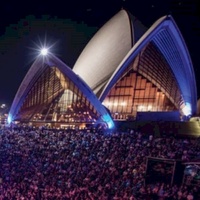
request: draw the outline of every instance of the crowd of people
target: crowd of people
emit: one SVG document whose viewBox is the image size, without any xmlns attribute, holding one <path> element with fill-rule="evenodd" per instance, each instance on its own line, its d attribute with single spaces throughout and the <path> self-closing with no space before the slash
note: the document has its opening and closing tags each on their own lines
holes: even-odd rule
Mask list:
<svg viewBox="0 0 200 200">
<path fill-rule="evenodd" d="M 192 158 L 200 156 L 200 148 L 193 139 L 179 139 L 172 137 L 163 137 L 155 138 L 153 133 L 145 134 L 135 130 L 120 131 L 116 130 L 112 132 L 95 130 L 59 130 L 24 128 L 19 127 L 17 128 L 5 128 L 1 130 L 0 137 L 0 199 L 5 200 L 66 200 L 70 199 L 79 200 L 146 200 L 160 199 L 173 200 L 177 199 L 194 200 L 199 198 L 199 186 L 183 184 L 171 184 L 167 183 L 162 180 L 158 180 L 146 183 L 147 158 L 151 157 L 165 159 L 176 159 L 189 162 Z"/>
</svg>

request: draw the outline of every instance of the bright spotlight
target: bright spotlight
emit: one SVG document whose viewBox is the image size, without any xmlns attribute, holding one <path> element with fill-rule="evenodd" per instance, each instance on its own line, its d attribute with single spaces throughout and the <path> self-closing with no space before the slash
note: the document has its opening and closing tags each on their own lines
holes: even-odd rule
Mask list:
<svg viewBox="0 0 200 200">
<path fill-rule="evenodd" d="M 41 48 L 41 55 L 46 56 L 48 53 L 48 49 L 47 48 L 43 48 L 42 50 Z"/>
<path fill-rule="evenodd" d="M 9 114 L 7 119 L 7 123 L 10 124 L 12 121 L 12 116 Z"/>
<path fill-rule="evenodd" d="M 182 111 L 185 116 L 187 116 L 191 115 L 191 107 L 190 103 L 186 102 L 185 106 L 182 108 Z"/>
</svg>

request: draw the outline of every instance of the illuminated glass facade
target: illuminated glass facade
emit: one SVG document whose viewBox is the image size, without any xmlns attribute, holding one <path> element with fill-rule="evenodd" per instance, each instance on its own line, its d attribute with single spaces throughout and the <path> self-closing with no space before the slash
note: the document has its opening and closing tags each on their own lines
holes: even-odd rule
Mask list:
<svg viewBox="0 0 200 200">
<path fill-rule="evenodd" d="M 72 70 L 56 57 L 51 55 L 46 58 L 39 57 L 33 64 L 22 82 L 15 97 L 9 113 L 9 117 L 12 121 L 34 125 L 47 125 L 51 127 L 79 127 L 83 128 L 90 124 L 96 125 L 100 124 L 109 128 L 113 128 L 114 124 L 110 115 L 106 109 L 101 103 L 91 90 Z"/>
<path fill-rule="evenodd" d="M 165 113 L 169 111 L 172 113 L 179 113 L 181 118 L 188 118 L 196 113 L 197 105 L 196 107 L 197 98 L 195 76 L 189 54 L 186 46 L 178 28 L 171 16 L 164 16 L 157 20 L 146 32 L 132 48 L 116 69 L 115 71 L 107 82 L 99 95 L 99 98 L 105 106 L 109 108 L 114 119 L 119 119 L 123 120 L 136 118 L 138 112 L 146 112 L 146 116 L 150 111 L 154 112 Z"/>
<path fill-rule="evenodd" d="M 55 67 L 48 67 L 42 74 L 38 79 L 34 86 L 31 89 L 25 99 L 23 104 L 20 109 L 15 119 L 24 122 L 45 121 L 46 123 L 51 122 L 82 122 L 91 123 L 95 122 L 98 118 L 98 114 L 96 110 L 87 99 L 76 85 L 57 68 Z"/>
<path fill-rule="evenodd" d="M 166 61 L 162 55 L 153 43 L 149 43 L 134 60 L 132 64 L 125 70 L 123 74 L 111 90 L 110 90 L 103 103 L 111 112 L 114 119 L 124 119 L 135 118 L 138 111 L 171 111 L 178 110 L 177 106 L 181 99 L 180 91 L 175 78 L 174 78 L 172 70 L 169 67 Z"/>
</svg>

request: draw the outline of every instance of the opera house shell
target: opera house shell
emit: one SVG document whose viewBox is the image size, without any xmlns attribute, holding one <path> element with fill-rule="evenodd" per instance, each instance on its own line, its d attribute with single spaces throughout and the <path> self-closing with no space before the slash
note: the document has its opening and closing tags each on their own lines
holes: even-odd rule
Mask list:
<svg viewBox="0 0 200 200">
<path fill-rule="evenodd" d="M 10 111 L 9 116 L 13 120 L 37 122 L 43 121 L 48 122 L 70 123 L 87 121 L 92 123 L 97 122 L 103 122 L 109 127 L 114 125 L 112 119 L 119 120 L 135 119 L 140 112 L 149 113 L 177 113 L 181 116 L 191 116 L 196 114 L 197 106 L 196 81 L 190 56 L 183 38 L 172 16 L 164 16 L 158 19 L 148 30 L 135 18 L 125 10 L 121 10 L 106 23 L 93 37 L 85 47 L 71 70 L 63 63 L 59 59 L 52 55 L 44 62 L 43 58 L 38 58 L 32 66 L 23 81 L 15 97 Z"/>
<path fill-rule="evenodd" d="M 144 30 L 143 26 L 139 23 L 125 10 L 121 10 L 100 29 L 87 45 L 78 59 L 73 69 L 75 73 L 82 77 L 93 90 L 100 100 L 110 111 L 114 119 L 120 119 L 125 120 L 129 118 L 135 118 L 138 112 L 167 112 L 180 113 L 180 116 L 189 116 L 196 113 L 197 98 L 195 77 L 191 60 L 184 40 L 172 16 L 164 16 L 159 19 L 146 31 L 142 34 Z M 138 38 L 141 33 L 142 35 Z"/>
<path fill-rule="evenodd" d="M 74 73 L 71 69 L 55 56 L 50 54 L 50 55 L 43 57 L 42 55 L 38 57 L 29 70 L 18 90 L 13 102 L 9 113 L 8 120 L 27 124 L 35 126 L 47 126 L 53 128 L 73 128 L 77 127 L 81 128 L 82 123 L 84 129 L 86 125 L 102 125 L 112 129 L 114 123 L 110 115 L 105 107 L 101 103 L 84 81 Z"/>
</svg>

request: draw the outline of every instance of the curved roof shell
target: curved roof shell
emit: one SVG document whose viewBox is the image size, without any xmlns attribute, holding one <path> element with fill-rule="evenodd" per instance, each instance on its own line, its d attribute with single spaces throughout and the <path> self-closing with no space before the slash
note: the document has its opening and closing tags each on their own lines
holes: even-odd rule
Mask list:
<svg viewBox="0 0 200 200">
<path fill-rule="evenodd" d="M 106 109 L 97 98 L 92 91 L 84 81 L 72 71 L 69 67 L 56 57 L 55 56 L 51 54 L 46 57 L 39 56 L 36 60 L 32 65 L 21 84 L 16 94 L 10 110 L 8 120 L 10 121 L 15 120 L 15 118 L 21 107 L 22 106 L 25 99 L 29 92 L 36 82 L 44 70 L 44 68 L 51 67 L 55 67 L 55 66 L 66 76 L 80 89 L 83 94 L 90 102 L 95 108 L 99 114 L 100 117 L 99 122 L 103 122 L 107 124 L 108 127 L 113 127 L 114 123 L 110 115 Z"/>
<path fill-rule="evenodd" d="M 127 54 L 130 50 L 135 42 L 141 37 L 145 30 L 144 26 L 136 19 L 131 19 L 132 16 L 124 10 L 121 10 L 106 23 L 93 37 L 86 46 L 80 55 L 75 64 L 72 70 L 81 77 L 88 84 L 95 94 L 105 85 L 108 80 L 122 60 Z"/>
<path fill-rule="evenodd" d="M 103 101 L 106 96 L 115 83 L 119 79 L 123 72 L 131 63 L 141 51 L 149 42 L 153 42 L 157 47 L 160 51 L 168 63 L 177 81 L 182 96 L 183 102 L 178 106 L 183 113 L 187 112 L 187 116 L 188 115 L 196 113 L 196 107 L 197 97 L 195 76 L 194 74 L 193 67 L 189 53 L 183 38 L 175 22 L 171 16 L 164 16 L 156 21 L 148 30 L 139 40 L 128 53 L 122 61 L 107 83 L 104 89 L 100 95 L 100 100 Z"/>
</svg>

